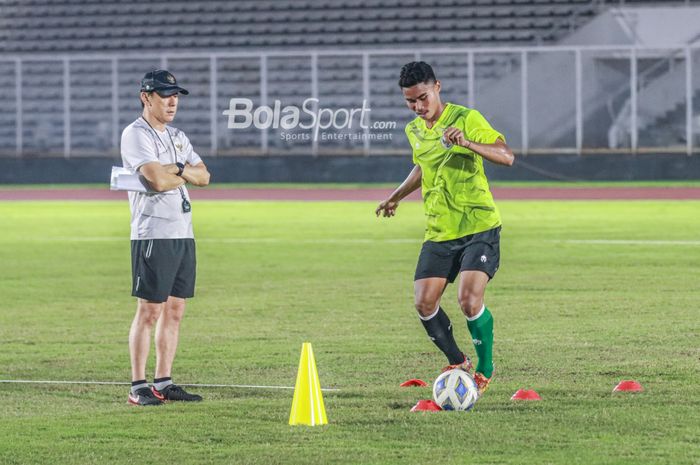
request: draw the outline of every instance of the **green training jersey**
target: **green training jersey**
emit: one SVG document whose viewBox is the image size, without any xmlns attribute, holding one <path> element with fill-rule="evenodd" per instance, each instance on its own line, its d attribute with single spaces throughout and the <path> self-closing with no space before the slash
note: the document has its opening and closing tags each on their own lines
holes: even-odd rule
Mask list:
<svg viewBox="0 0 700 465">
<path fill-rule="evenodd" d="M 422 194 L 427 222 L 425 241 L 446 241 L 485 231 L 501 225 L 500 216 L 493 199 L 484 170 L 482 157 L 473 151 L 457 146 L 447 147 L 443 142 L 442 137 L 444 130 L 451 126 L 461 129 L 468 140 L 491 145 L 499 138 L 505 140 L 504 136 L 493 128 L 478 111 L 458 105 L 447 103 L 442 113 L 431 129 L 422 118 L 417 117 L 404 128 L 413 151 L 413 162 L 422 168 Z"/>
</svg>

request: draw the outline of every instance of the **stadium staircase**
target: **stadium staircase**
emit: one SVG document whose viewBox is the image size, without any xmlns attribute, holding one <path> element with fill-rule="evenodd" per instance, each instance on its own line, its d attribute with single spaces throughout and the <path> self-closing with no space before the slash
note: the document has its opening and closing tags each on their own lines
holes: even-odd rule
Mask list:
<svg viewBox="0 0 700 465">
<path fill-rule="evenodd" d="M 696 44 L 700 35 L 700 1 L 696 7 L 669 8 L 642 6 L 608 9 L 576 31 L 558 42 L 559 45 L 620 45 L 626 48 L 618 51 L 585 51 L 581 53 L 584 144 L 596 147 L 627 148 L 631 146 L 630 116 L 632 108 L 630 85 L 630 47 L 638 46 L 646 49 L 637 56 L 638 91 L 637 96 L 638 147 L 662 147 L 677 146 L 684 151 L 679 142 L 685 139 L 685 112 L 678 111 L 679 107 L 685 108 L 685 54 L 679 47 Z M 545 54 L 530 53 L 528 62 L 529 100 L 529 145 L 541 148 L 572 147 L 575 136 L 575 58 L 573 52 Z M 521 124 L 520 106 L 513 106 L 522 94 L 520 60 L 515 60 L 513 71 L 480 90 L 479 97 L 492 105 L 495 117 L 506 134 L 515 135 L 510 141 L 516 147 L 520 146 Z M 562 77 L 555 81 L 547 78 L 551 73 Z M 677 136 L 679 124 L 683 127 L 682 139 Z M 696 52 L 693 59 L 696 68 L 700 63 Z M 677 130 L 670 130 L 661 124 L 673 125 Z M 671 115 L 679 119 L 668 121 Z M 624 2 L 638 4 L 648 2 Z"/>
</svg>

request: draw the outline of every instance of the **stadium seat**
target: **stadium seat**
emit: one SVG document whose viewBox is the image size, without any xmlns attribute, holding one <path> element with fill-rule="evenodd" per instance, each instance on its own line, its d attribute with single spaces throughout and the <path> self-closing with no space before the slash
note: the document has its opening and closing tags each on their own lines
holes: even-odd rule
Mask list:
<svg viewBox="0 0 700 465">
<path fill-rule="evenodd" d="M 372 51 L 384 48 L 411 48 L 418 41 L 429 41 L 433 46 L 476 45 L 519 45 L 553 41 L 562 36 L 575 12 L 579 24 L 596 13 L 593 3 L 587 0 L 444 0 L 438 8 L 426 8 L 423 0 L 311 0 L 167 1 L 171 24 L 154 26 L 143 14 L 142 2 L 84 2 L 73 0 L 17 0 L 4 3 L 0 49 L 5 54 L 48 55 L 88 53 L 117 56 L 119 124 L 128 124 L 139 111 L 137 85 L 145 70 L 160 66 L 161 46 L 158 38 L 170 34 L 168 66 L 193 94 L 181 104 L 187 111 L 177 118 L 187 124 L 187 131 L 207 141 L 211 125 L 209 52 L 223 53 L 217 60 L 218 107 L 225 108 L 233 96 L 260 99 L 260 51 L 284 54 L 284 50 L 331 50 L 356 49 Z M 63 110 L 63 65 L 54 61 L 26 59 L 23 64 L 22 107 L 27 114 L 26 135 L 62 133 L 60 120 Z M 83 59 L 70 62 L 72 90 L 71 111 L 77 114 L 71 117 L 76 145 L 89 147 L 89 141 L 80 138 L 94 130 L 89 120 L 95 115 L 111 114 L 111 89 L 81 81 L 81 75 L 111 74 L 111 59 Z M 327 106 L 362 104 L 362 56 L 318 56 L 318 95 Z M 281 99 L 285 104 L 299 103 L 311 95 L 311 58 L 272 56 L 267 57 L 267 100 Z M 403 108 L 396 82 L 397 69 L 413 55 L 371 57 L 370 63 L 372 84 L 369 92 L 378 117 L 383 109 L 396 113 Z M 429 58 L 439 64 L 441 80 L 459 86 L 467 74 L 466 56 L 438 56 Z M 474 55 L 477 79 L 492 78 L 510 67 L 509 58 Z M 15 67 L 0 64 L 0 84 L 14 87 Z M 42 109 L 60 116 L 50 122 L 37 120 L 32 114 Z M 238 137 L 220 136 L 223 149 L 238 146 Z M 240 139 L 254 148 L 259 142 L 259 134 L 254 132 Z M 250 52 L 251 58 L 225 58 L 228 52 Z M 2 109 L 1 115 L 13 115 L 11 102 Z M 180 58 L 185 52 L 197 57 Z"/>
</svg>

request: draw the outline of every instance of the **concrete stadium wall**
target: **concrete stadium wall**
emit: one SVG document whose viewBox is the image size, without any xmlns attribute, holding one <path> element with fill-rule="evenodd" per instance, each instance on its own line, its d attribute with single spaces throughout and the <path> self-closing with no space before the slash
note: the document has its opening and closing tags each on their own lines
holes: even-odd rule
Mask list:
<svg viewBox="0 0 700 465">
<path fill-rule="evenodd" d="M 374 156 L 366 157 L 318 156 L 272 156 L 268 157 L 225 157 L 204 159 L 212 174 L 212 182 L 398 182 L 404 179 L 413 166 L 410 156 Z M 700 180 L 700 156 L 690 156 L 676 154 L 656 155 L 617 155 L 532 155 L 525 157 L 517 157 L 515 165 L 510 168 L 493 165 L 487 162 L 487 172 L 491 180 L 560 180 L 564 181 L 585 180 Z M 0 184 L 59 183 L 108 183 L 111 166 L 121 164 L 121 160 L 101 157 L 68 159 L 56 158 L 41 158 L 3 159 L 0 174 Z"/>
</svg>

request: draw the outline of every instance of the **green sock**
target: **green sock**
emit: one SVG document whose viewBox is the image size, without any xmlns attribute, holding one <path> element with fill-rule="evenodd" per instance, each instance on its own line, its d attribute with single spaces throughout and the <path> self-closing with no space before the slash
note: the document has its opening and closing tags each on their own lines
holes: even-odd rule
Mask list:
<svg viewBox="0 0 700 465">
<path fill-rule="evenodd" d="M 488 378 L 492 377 L 493 367 L 493 360 L 492 356 L 493 342 L 493 318 L 491 313 L 485 306 L 483 310 L 474 320 L 467 319 L 467 326 L 471 334 L 476 352 L 478 357 L 478 362 L 476 367 L 476 371 L 481 373 Z"/>
</svg>

